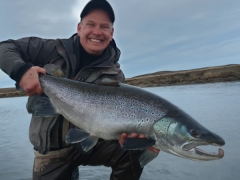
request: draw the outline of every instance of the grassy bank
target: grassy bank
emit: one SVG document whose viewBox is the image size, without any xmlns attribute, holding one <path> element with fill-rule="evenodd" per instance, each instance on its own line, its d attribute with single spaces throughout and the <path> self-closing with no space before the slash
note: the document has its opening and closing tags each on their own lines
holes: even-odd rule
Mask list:
<svg viewBox="0 0 240 180">
<path fill-rule="evenodd" d="M 15 97 L 21 96 L 25 96 L 26 94 L 20 91 L 17 91 L 16 88 L 1 88 L 0 91 L 0 98 Z"/>
<path fill-rule="evenodd" d="M 178 71 L 164 71 L 147 74 L 126 79 L 126 83 L 129 84 L 136 86 L 145 87 L 165 86 L 174 85 L 192 84 L 203 83 L 223 82 L 232 81 L 240 81 L 240 65 L 228 65 L 224 66 L 220 66 L 203 68 L 197 69 Z"/>
</svg>

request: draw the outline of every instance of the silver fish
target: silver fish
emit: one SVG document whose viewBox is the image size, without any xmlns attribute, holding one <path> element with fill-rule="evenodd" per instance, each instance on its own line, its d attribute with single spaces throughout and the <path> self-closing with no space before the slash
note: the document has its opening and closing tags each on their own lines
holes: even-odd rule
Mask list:
<svg viewBox="0 0 240 180">
<path fill-rule="evenodd" d="M 132 133 L 145 134 L 147 138 L 142 140 L 138 138 L 134 139 L 128 138 L 121 148 L 128 149 L 145 149 L 152 146 L 165 152 L 178 156 L 195 160 L 213 160 L 223 158 L 224 152 L 220 147 L 217 153 L 207 153 L 196 146 L 208 145 L 223 146 L 225 143 L 221 137 L 207 129 L 182 110 L 168 101 L 152 93 L 140 88 L 109 80 L 100 85 L 74 81 L 65 78 L 61 78 L 45 75 L 40 75 L 39 79 L 44 92 L 49 97 L 40 97 L 35 108 L 35 116 L 52 116 L 57 114 L 61 114 L 78 128 L 70 129 L 65 142 L 72 143 L 76 143 L 80 142 L 85 151 L 90 150 L 97 142 L 99 137 L 106 140 L 112 140 L 119 139 L 121 133 Z M 149 151 L 145 150 L 140 160 L 141 165 L 143 166 L 157 156 Z"/>
</svg>

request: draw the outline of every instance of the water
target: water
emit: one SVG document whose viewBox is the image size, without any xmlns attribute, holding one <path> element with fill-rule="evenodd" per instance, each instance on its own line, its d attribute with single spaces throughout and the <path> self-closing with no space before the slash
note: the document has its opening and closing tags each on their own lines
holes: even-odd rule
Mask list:
<svg viewBox="0 0 240 180">
<path fill-rule="evenodd" d="M 225 154 L 224 158 L 220 160 L 205 162 L 187 160 L 160 151 L 159 156 L 147 165 L 144 170 L 142 175 L 141 180 L 156 180 L 160 179 L 171 180 L 177 180 L 181 179 L 188 180 L 216 180 L 239 179 L 240 175 L 240 158 L 239 154 L 240 146 L 240 135 L 239 131 L 240 123 L 240 82 L 233 82 L 229 83 L 220 83 L 176 86 L 147 88 L 145 89 L 163 97 L 180 107 L 206 127 L 224 138 L 227 144 L 223 147 Z M 25 110 L 26 97 L 20 97 L 16 98 L 8 98 L 0 99 L 0 179 L 9 180 L 31 179 L 33 158 L 32 147 L 28 139 L 28 131 L 30 119 L 30 115 Z M 102 166 L 96 167 L 84 167 L 80 166 L 80 180 L 102 180 L 109 179 L 111 169 Z M 217 150 L 217 147 L 212 150 Z"/>
</svg>

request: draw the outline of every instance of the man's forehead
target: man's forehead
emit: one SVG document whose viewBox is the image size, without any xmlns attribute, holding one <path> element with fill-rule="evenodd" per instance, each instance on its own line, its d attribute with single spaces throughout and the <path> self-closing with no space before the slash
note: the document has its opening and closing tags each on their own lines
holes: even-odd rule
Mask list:
<svg viewBox="0 0 240 180">
<path fill-rule="evenodd" d="M 90 22 L 104 24 L 111 24 L 111 25 L 113 24 L 110 20 L 107 13 L 104 11 L 100 10 L 102 14 L 103 13 L 107 16 L 105 17 L 99 16 L 98 11 L 92 10 L 94 11 L 89 12 L 89 14 L 82 19 L 81 18 L 81 22 Z"/>
</svg>

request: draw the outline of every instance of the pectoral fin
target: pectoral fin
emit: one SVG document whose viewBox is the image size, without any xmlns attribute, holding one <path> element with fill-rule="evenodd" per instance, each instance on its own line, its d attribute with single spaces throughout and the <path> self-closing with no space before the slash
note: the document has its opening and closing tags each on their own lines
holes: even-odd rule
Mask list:
<svg viewBox="0 0 240 180">
<path fill-rule="evenodd" d="M 88 137 L 90 136 L 90 134 L 80 129 L 76 128 L 71 128 L 68 132 L 66 136 L 66 143 L 77 143 L 82 141 Z"/>
<path fill-rule="evenodd" d="M 52 117 L 57 115 L 58 114 L 55 108 L 52 104 L 49 98 L 45 96 L 39 96 L 35 104 L 34 112 L 34 116 L 37 117 Z"/>
<path fill-rule="evenodd" d="M 81 145 L 81 149 L 86 152 L 93 148 L 96 144 L 98 142 L 98 138 L 96 137 L 90 136 L 90 134 L 80 129 L 76 128 L 73 128 L 69 130 L 66 136 L 66 143 L 70 143 L 72 144 L 79 143 Z"/>
<path fill-rule="evenodd" d="M 143 150 L 148 148 L 149 147 L 153 146 L 155 144 L 155 140 L 154 139 L 140 138 L 126 138 L 122 146 L 123 149 L 130 150 Z"/>
<path fill-rule="evenodd" d="M 150 150 L 145 150 L 142 154 L 139 159 L 139 164 L 140 162 L 141 167 L 143 167 L 149 163 L 151 161 L 158 156 L 159 153 L 154 152 Z"/>
<path fill-rule="evenodd" d="M 80 142 L 82 147 L 83 151 L 87 152 L 88 151 L 94 147 L 98 141 L 98 138 L 96 137 L 90 136 L 88 137 L 84 140 Z"/>
<path fill-rule="evenodd" d="M 83 150 L 83 149 L 80 142 L 79 143 L 75 143 L 71 145 L 76 149 L 82 154 L 90 154 L 92 151 L 92 149 L 91 149 L 88 151 L 87 152 Z"/>
</svg>

